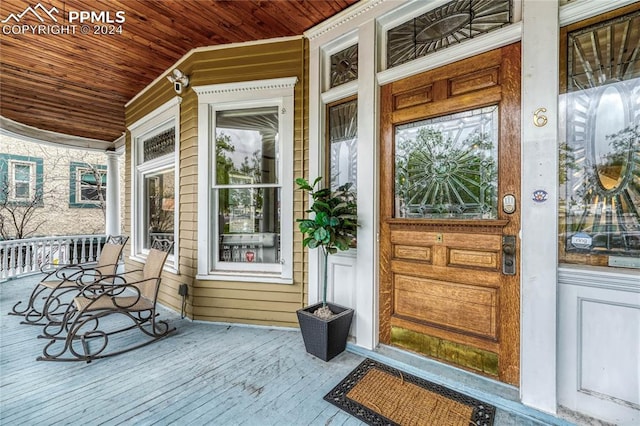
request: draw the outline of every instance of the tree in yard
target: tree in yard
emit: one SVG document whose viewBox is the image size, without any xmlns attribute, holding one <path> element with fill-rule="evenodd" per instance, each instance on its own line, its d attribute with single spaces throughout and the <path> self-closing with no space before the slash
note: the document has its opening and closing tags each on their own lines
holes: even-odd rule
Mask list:
<svg viewBox="0 0 640 426">
<path fill-rule="evenodd" d="M 86 234 L 103 232 L 106 209 L 105 197 L 106 189 L 103 180 L 105 169 L 94 164 L 104 162 L 100 155 L 86 151 L 54 147 L 2 136 L 0 140 L 0 208 L 0 240 L 28 238 L 43 235 Z M 79 205 L 86 202 L 96 209 L 71 208 L 70 189 L 73 184 L 77 189 L 74 193 Z M 72 168 L 70 164 L 76 164 L 76 169 Z M 19 181 L 16 177 L 21 177 L 24 181 Z M 15 158 L 26 159 L 24 162 Z"/>
</svg>

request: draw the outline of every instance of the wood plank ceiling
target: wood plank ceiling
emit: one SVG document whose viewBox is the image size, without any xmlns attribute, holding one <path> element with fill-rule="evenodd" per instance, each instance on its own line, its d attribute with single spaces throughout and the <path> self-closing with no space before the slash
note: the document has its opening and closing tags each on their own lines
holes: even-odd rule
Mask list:
<svg viewBox="0 0 640 426">
<path fill-rule="evenodd" d="M 0 114 L 5 118 L 43 130 L 111 142 L 125 132 L 123 105 L 193 48 L 297 35 L 354 4 L 357 0 L 71 0 L 1 0 L 0 5 Z M 122 29 L 121 33 L 99 35 L 92 33 L 98 23 L 83 27 L 75 12 L 82 11 L 101 13 L 102 22 L 109 21 L 114 25 L 101 25 L 98 30 Z M 70 33 L 56 34 L 56 29 L 64 28 Z M 39 26 L 44 30 L 27 28 L 23 25 Z"/>
</svg>

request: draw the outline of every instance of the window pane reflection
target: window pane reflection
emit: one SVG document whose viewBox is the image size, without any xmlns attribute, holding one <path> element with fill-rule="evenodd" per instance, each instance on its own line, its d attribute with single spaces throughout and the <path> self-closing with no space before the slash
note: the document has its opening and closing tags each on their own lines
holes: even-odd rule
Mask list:
<svg viewBox="0 0 640 426">
<path fill-rule="evenodd" d="M 217 190 L 218 194 L 219 215 L 218 222 L 220 239 L 219 262 L 279 263 L 280 205 L 280 188 L 225 188 Z"/>
<path fill-rule="evenodd" d="M 146 203 L 145 234 L 144 248 L 149 249 L 156 239 L 167 239 L 173 241 L 174 235 L 174 212 L 175 198 L 174 200 L 175 173 L 173 169 L 145 175 L 145 199 Z"/>
<path fill-rule="evenodd" d="M 277 141 L 278 135 L 278 114 L 277 107 L 273 107 L 224 111 L 217 111 L 216 116 L 216 139 L 215 143 L 216 161 L 216 185 L 232 184 L 233 176 L 242 176 L 245 184 L 272 183 L 278 183 L 277 177 L 278 147 Z"/>
<path fill-rule="evenodd" d="M 628 49 L 624 46 L 637 46 L 640 41 L 640 11 L 582 29 L 568 34 L 567 81 L 567 93 L 561 96 L 560 103 L 561 120 L 560 125 L 561 144 L 560 157 L 560 237 L 562 261 L 582 263 L 589 260 L 586 255 L 596 254 L 632 256 L 640 256 L 640 63 L 636 49 Z"/>
</svg>

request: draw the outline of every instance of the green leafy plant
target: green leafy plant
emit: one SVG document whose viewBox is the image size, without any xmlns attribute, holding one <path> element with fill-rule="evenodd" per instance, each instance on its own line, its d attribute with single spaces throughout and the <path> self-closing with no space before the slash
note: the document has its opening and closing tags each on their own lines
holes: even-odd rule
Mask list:
<svg viewBox="0 0 640 426">
<path fill-rule="evenodd" d="M 344 184 L 333 191 L 329 188 L 324 188 L 319 185 L 323 177 L 317 177 L 311 185 L 306 179 L 298 178 L 295 181 L 300 190 L 307 192 L 312 197 L 312 204 L 307 212 L 310 216 L 305 219 L 297 219 L 300 232 L 304 234 L 303 246 L 312 249 L 319 248 L 323 254 L 324 270 L 322 301 L 323 307 L 326 307 L 327 281 L 327 264 L 329 255 L 349 249 L 355 240 L 358 225 L 356 195 L 351 191 L 352 183 Z"/>
</svg>

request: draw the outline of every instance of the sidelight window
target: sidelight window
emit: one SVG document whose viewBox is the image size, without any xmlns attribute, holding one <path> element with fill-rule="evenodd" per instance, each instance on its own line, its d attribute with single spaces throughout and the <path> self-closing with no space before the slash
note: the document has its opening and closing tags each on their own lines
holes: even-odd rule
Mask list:
<svg viewBox="0 0 640 426">
<path fill-rule="evenodd" d="M 562 261 L 584 263 L 590 255 L 640 256 L 640 23 L 640 11 L 635 13 L 563 34 L 567 49 L 566 66 L 566 80 L 561 83 L 564 93 L 561 97 L 560 109 L 561 115 L 560 189 L 561 257 Z"/>
</svg>

